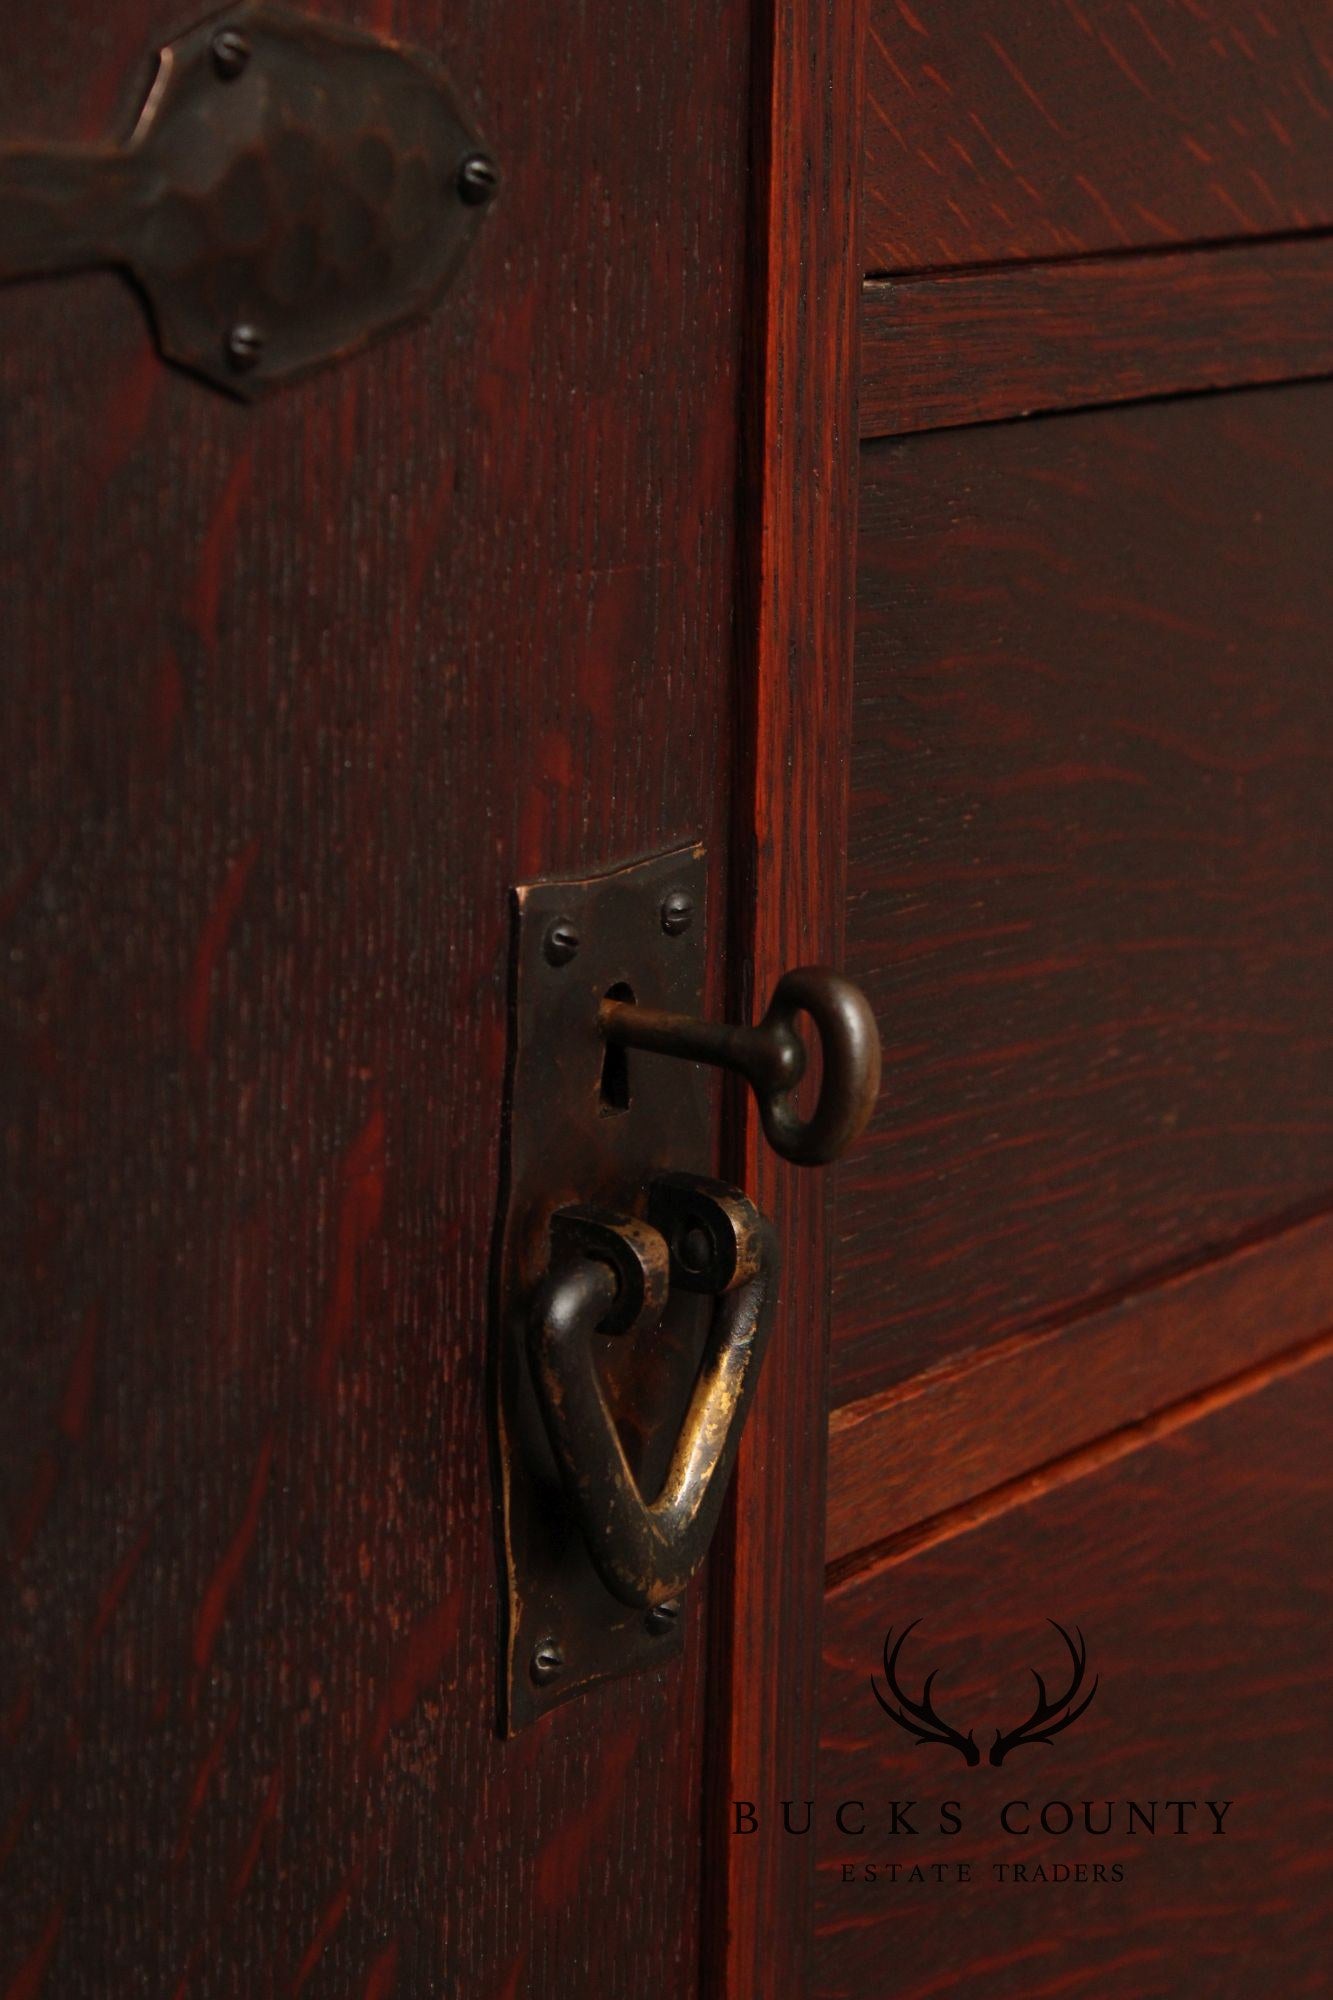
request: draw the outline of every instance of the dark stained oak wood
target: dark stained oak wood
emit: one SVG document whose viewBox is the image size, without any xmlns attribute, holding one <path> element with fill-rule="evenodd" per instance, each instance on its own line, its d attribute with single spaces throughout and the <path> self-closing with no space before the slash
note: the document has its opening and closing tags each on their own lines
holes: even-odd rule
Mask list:
<svg viewBox="0 0 1333 2000">
<path fill-rule="evenodd" d="M 582 872 L 703 837 L 714 860 L 713 963 L 725 912 L 736 459 L 748 141 L 748 5 L 685 0 L 668 8 L 349 2 L 325 10 L 439 53 L 502 165 L 506 184 L 452 293 L 427 324 L 248 411 L 158 365 L 135 298 L 111 275 L 16 287 L 0 296 L 5 481 L 0 543 L 7 801 L 3 962 L 6 1319 L 0 1349 L 6 1596 L 0 1671 L 0 1994 L 231 2000 L 693 1994 L 698 1980 L 704 1604 L 692 1610 L 687 1658 L 665 1671 L 603 1688 L 511 1744 L 494 1730 L 499 1621 L 486 1412 L 488 1282 L 505 1048 L 508 888 L 517 879 Z M 124 129 L 145 85 L 145 56 L 191 9 L 78 0 L 37 17 L 0 17 L 0 132 L 87 141 Z"/>
<path fill-rule="evenodd" d="M 812 827 L 845 825 L 851 678 L 856 487 L 857 270 L 855 256 L 864 0 L 773 0 L 756 11 L 752 262 L 743 445 L 744 509 L 739 734 L 743 755 L 735 831 L 738 983 L 732 997 L 738 1018 L 752 1018 L 789 966 L 840 960 L 845 853 L 841 842 L 810 839 Z M 728 1531 L 715 1555 L 712 1644 L 716 1696 L 706 1828 L 715 1837 L 726 1827 L 725 1804 L 774 1758 L 802 1778 L 814 1770 L 824 1549 L 822 1506 L 830 1300 L 827 1176 L 784 1165 L 766 1144 L 746 1093 L 734 1160 L 748 1189 L 777 1223 L 783 1266 L 779 1314 L 734 1476 Z M 704 1991 L 743 2000 L 771 1991 L 779 1967 L 784 2000 L 803 1995 L 812 1908 L 809 1856 L 793 1848 L 758 1850 L 715 1838 L 709 1854 Z"/>
<path fill-rule="evenodd" d="M 939 1634 L 962 1643 L 987 1618 L 983 1674 L 1020 1677 L 1034 1624 L 1086 1588 L 1113 1704 L 1156 1616 L 1143 1579 L 1191 1579 L 1170 1604 L 1250 1714 L 1262 1644 L 1302 1766 L 1298 1834 L 1331 1775 L 1299 1730 L 1315 1647 L 1292 1617 L 1294 1549 L 1329 1426 L 1304 1374 L 1293 1419 L 1250 1372 L 1251 1418 L 1190 1403 L 1087 1446 L 1085 1430 L 1310 1332 L 1324 1273 L 1310 1211 L 1331 1194 L 1326 511 L 1332 392 L 1306 390 L 922 439 L 867 451 L 858 711 L 851 724 L 860 273 L 1313 230 L 1330 215 L 1326 16 L 1312 0 L 1208 0 L 1124 2 L 1167 50 L 1151 107 L 1115 83 L 1117 13 L 1033 0 L 1021 66 L 1001 0 L 877 0 L 876 72 L 862 90 L 866 0 L 543 8 L 531 0 L 314 0 L 315 9 L 437 53 L 503 167 L 504 189 L 453 292 L 428 323 L 249 412 L 160 367 L 130 291 L 105 274 L 0 292 L 0 601 L 12 844 L 1 877 L 5 1299 L 0 1335 L 0 1995 L 3 1999 L 620 2000 L 800 2000 L 811 1991 L 815 1845 L 729 1840 L 727 1798 L 822 1790 L 856 1744 L 869 1634 L 908 1569 Z M 840 1184 L 781 1166 L 733 1097 L 717 1161 L 775 1216 L 785 1252 L 782 1310 L 707 1586 L 691 1590 L 684 1657 L 660 1672 L 601 1688 L 507 1744 L 494 1727 L 500 1622 L 487 1416 L 489 1284 L 505 1064 L 508 888 L 699 839 L 711 853 L 709 1010 L 752 1016 L 788 965 L 845 956 L 872 990 L 892 1059 L 877 1135 Z M 128 129 L 151 48 L 183 22 L 159 0 L 0 18 L 0 137 L 91 142 Z M 898 1540 L 825 1600 L 830 1317 L 839 1335 L 835 1388 L 869 1424 L 916 1369 L 972 1429 L 891 1514 L 854 1495 L 861 1533 Z M 873 1921 L 821 1945 L 813 1987 L 895 1992 L 912 1940 Z M 1149 1311 L 1179 1336 L 1129 1386 L 1107 1365 L 1124 1289 L 1171 1279 Z M 1005 1382 L 1062 1400 L 1000 1439 L 966 1395 L 1022 1356 L 1040 1370 Z M 1185 1280 L 1181 1269 L 1286 1221 L 1307 1263 L 1258 1246 Z M 887 172 L 882 55 L 913 49 Z M 1161 1638 L 1166 1724 L 1188 1740 L 1187 1698 Z M 878 221 L 857 253 L 862 110 Z M 1301 1903 L 1273 1900 L 1300 1995 Z"/>
<path fill-rule="evenodd" d="M 863 1399 L 950 1355 L 985 1345 L 1320 1205 L 1333 1187 L 1333 829 L 1326 778 L 1333 742 L 1328 525 L 1333 456 L 1333 390 L 1316 384 L 935 434 L 864 447 L 846 965 L 870 995 L 885 1036 L 885 1087 L 877 1122 L 837 1174 L 834 1403 Z"/>
<path fill-rule="evenodd" d="M 1325 0 L 1043 0 L 875 0 L 867 55 L 864 268 L 872 273 L 993 263 L 1282 233 L 1333 223 L 1333 20 Z"/>
<path fill-rule="evenodd" d="M 1333 1355 L 1321 1356 L 1075 1477 L 1061 1477 L 1032 1498 L 851 1578 L 828 1598 L 820 1776 L 817 1994 L 824 2000 L 892 1993 L 893 1999 L 1027 2000 L 1096 1994 L 1098 2000 L 1247 2000 L 1256 1989 L 1298 1997 L 1324 1995 L 1333 1943 L 1333 1911 L 1316 1887 L 1333 1860 L 1333 1737 L 1326 1694 L 1331 1585 L 1325 1556 L 1333 1523 L 1326 1450 L 1333 1418 Z M 879 1711 L 869 1688 L 888 1626 L 921 1619 L 900 1660 L 910 1692 L 937 1666 L 936 1707 L 988 1751 L 996 1727 L 1012 1728 L 1030 1709 L 1034 1665 L 1062 1693 L 1069 1663 L 1047 1619 L 1081 1627 L 1097 1692 L 1086 1713 L 1055 1739 L 969 1770 L 951 1749 L 915 1745 Z M 1175 1826 L 1166 1800 L 1231 1801 L 1222 1835 L 1126 1832 L 1123 1801 L 1159 1801 L 1162 1826 Z M 916 1886 L 843 1882 L 844 1861 L 972 1862 L 971 1885 Z M 916 1799 L 919 1837 L 847 1839 L 831 1824 L 834 1805 L 860 1799 L 867 1823 L 888 1825 L 887 1800 Z M 1124 1883 L 997 1883 L 991 1866 L 1012 1862 L 1122 1865 Z M 1039 1813 L 1048 1800 L 1122 1806 L 1108 1835 L 1043 1833 Z M 995 1823 L 1006 1800 L 1029 1800 L 1032 1835 L 1005 1839 Z M 958 1800 L 964 1832 L 939 1836 L 939 1801 Z M 1213 1824 L 1202 1803 L 1185 1823 Z"/>
<path fill-rule="evenodd" d="M 1015 1336 L 968 1361 L 944 1365 L 879 1397 L 835 1411 L 830 1428 L 827 1494 L 827 1556 L 833 1566 L 996 1487 L 1293 1347 L 1333 1330 L 1333 1218 L 1323 1216 L 1042 1333 Z"/>
<path fill-rule="evenodd" d="M 1302 378 L 1333 372 L 1333 237 L 1315 237 L 1202 251 L 1087 259 L 865 284 L 862 299 L 860 433 L 874 437 L 1152 396 Z"/>
</svg>

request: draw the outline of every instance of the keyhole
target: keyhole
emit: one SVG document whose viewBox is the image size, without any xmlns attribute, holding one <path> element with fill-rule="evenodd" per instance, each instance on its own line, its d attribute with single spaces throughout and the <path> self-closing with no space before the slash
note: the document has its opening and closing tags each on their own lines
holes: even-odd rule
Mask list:
<svg viewBox="0 0 1333 2000">
<path fill-rule="evenodd" d="M 603 1114 L 608 1114 L 627 1111 L 630 1105 L 630 1088 L 628 1050 L 623 1046 L 608 1042 L 605 1047 L 600 1082 L 600 1109 Z M 609 988 L 605 996 L 607 1000 L 634 1003 L 635 997 L 633 990 L 627 982 L 618 982 Z"/>
</svg>

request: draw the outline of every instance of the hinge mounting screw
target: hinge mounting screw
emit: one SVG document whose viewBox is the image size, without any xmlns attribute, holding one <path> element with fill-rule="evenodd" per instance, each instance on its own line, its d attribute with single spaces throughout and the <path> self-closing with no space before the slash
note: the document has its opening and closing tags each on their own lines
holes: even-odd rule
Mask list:
<svg viewBox="0 0 1333 2000">
<path fill-rule="evenodd" d="M 564 1669 L 565 1662 L 562 1649 L 555 1640 L 548 1638 L 539 1642 L 533 1652 L 530 1669 L 532 1679 L 539 1685 L 549 1684 L 560 1676 Z"/>
<path fill-rule="evenodd" d="M 257 366 L 261 357 L 265 339 L 259 328 L 249 323 L 238 323 L 230 328 L 226 340 L 226 352 L 229 363 L 233 370 L 239 373 L 248 372 Z"/>
<path fill-rule="evenodd" d="M 246 36 L 239 30 L 233 27 L 223 27 L 212 38 L 211 50 L 215 71 L 222 80 L 231 81 L 237 78 L 248 64 L 251 54 L 251 46 Z"/>
<path fill-rule="evenodd" d="M 486 154 L 478 152 L 466 156 L 459 169 L 457 186 L 460 198 L 469 206 L 483 206 L 493 199 L 499 189 L 499 173 L 494 161 Z"/>
</svg>

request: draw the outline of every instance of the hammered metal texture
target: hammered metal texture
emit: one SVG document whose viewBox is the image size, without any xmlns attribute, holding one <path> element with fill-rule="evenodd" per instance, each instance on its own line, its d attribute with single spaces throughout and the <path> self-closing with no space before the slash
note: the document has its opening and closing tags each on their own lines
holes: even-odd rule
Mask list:
<svg viewBox="0 0 1333 2000">
<path fill-rule="evenodd" d="M 445 83 L 422 59 L 396 46 L 265 4 L 242 4 L 195 28 L 163 50 L 155 82 L 128 145 L 116 150 L 0 150 L 0 278 L 10 279 L 106 264 L 127 268 L 148 299 L 163 355 L 228 390 L 246 397 L 356 349 L 427 309 L 445 290 L 485 210 L 464 172 L 479 150 Z"/>
<path fill-rule="evenodd" d="M 645 1004 L 696 1012 L 703 997 L 705 942 L 702 920 L 678 936 L 664 931 L 660 912 L 666 896 L 683 888 L 698 911 L 705 907 L 706 864 L 702 849 L 685 849 L 588 879 L 524 885 L 515 896 L 513 1013 L 505 1173 L 498 1224 L 492 1375 L 508 1618 L 499 1679 L 503 1728 L 515 1734 L 559 1704 L 612 1676 L 657 1668 L 681 1650 L 685 1617 L 652 1622 L 605 1588 L 568 1500 L 535 1392 L 527 1347 L 533 1299 L 551 1264 L 551 1217 L 572 1204 L 640 1217 L 655 1179 L 665 1171 L 707 1171 L 712 1153 L 711 1081 L 698 1066 L 630 1057 L 623 1105 L 612 1109 L 601 1094 L 605 1052 L 597 1007 L 610 988 L 631 990 Z M 658 1492 L 691 1397 L 714 1303 L 675 1287 L 650 1332 L 591 1336 L 605 1392 L 632 1475 L 645 1492 Z M 548 956 L 546 942 L 556 930 L 578 940 L 571 954 Z M 533 1666 L 547 1641 L 561 1651 L 558 1674 Z"/>
</svg>

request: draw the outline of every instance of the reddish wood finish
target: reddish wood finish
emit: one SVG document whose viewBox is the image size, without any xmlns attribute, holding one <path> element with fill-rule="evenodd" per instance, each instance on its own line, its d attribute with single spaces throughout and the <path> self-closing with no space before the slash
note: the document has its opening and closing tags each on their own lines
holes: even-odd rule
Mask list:
<svg viewBox="0 0 1333 2000">
<path fill-rule="evenodd" d="M 1046 1613 L 1084 1614 L 1108 1679 L 1087 1761 L 1036 1767 L 1109 1784 L 1184 1747 L 1191 1781 L 1249 1783 L 1266 1834 L 1272 1712 L 1303 1760 L 1289 1825 L 1314 1850 L 1328 1761 L 1302 1721 L 1314 1687 L 1312 1496 L 1330 1364 L 1205 1417 L 1192 1403 L 1026 1477 L 1028 1462 L 1322 1324 L 1326 1222 L 1118 1307 L 1117 1294 L 1330 1198 L 1330 1049 L 1326 499 L 1333 389 L 922 439 L 866 453 L 859 706 L 850 717 L 860 273 L 1302 230 L 1331 222 L 1327 12 L 1314 0 L 1114 0 L 1037 0 L 1017 59 L 1004 0 L 810 0 L 550 10 L 527 0 L 311 0 L 316 8 L 438 53 L 505 171 L 504 192 L 451 296 L 427 325 L 250 413 L 160 368 L 126 288 L 100 276 L 0 294 L 7 512 L 0 545 L 16 855 L 0 886 L 5 960 L 6 1317 L 0 1332 L 0 1445 L 9 1560 L 0 1693 L 0 1997 L 210 2000 L 806 1995 L 816 1843 L 727 1839 L 727 1798 L 824 1792 L 885 1741 L 863 1685 L 902 1578 L 943 1644 L 984 1646 L 961 1691 L 1011 1684 Z M 504 1065 L 508 888 L 702 838 L 712 855 L 713 1006 L 752 1014 L 787 965 L 843 956 L 872 989 L 890 1046 L 889 1101 L 829 1220 L 826 1180 L 776 1163 L 736 1099 L 726 1166 L 778 1220 L 786 1254 L 783 1306 L 719 1548 L 677 1666 L 599 1690 L 508 1744 L 494 1731 L 499 1615 L 486 1409 L 488 1284 Z M 0 134 L 62 141 L 122 131 L 142 97 L 145 52 L 182 24 L 159 0 L 74 1 L 47 20 L 0 19 Z M 1023 1993 L 1086 1904 L 1043 1928 L 1013 1903 L 970 1959 L 963 1928 L 826 1904 L 818 1990 L 878 1994 L 968 1962 L 968 1993 Z M 832 1596 L 825 1751 L 818 1771 L 831 1260 L 837 1258 L 838 1396 L 861 1398 L 835 1468 L 833 1539 L 899 1538 Z M 1107 2000 L 1240 1919 L 1231 1876 L 1193 1917 L 1180 1871 L 1172 1936 L 1149 1904 L 1138 1952 L 1111 1911 Z M 1230 250 L 1200 273 L 1195 326 L 1296 341 L 1292 290 L 1244 307 Z M 1316 1960 L 1300 1875 L 1268 1892 L 1295 1996 Z M 868 249 L 855 256 L 864 11 L 875 5 Z M 930 1413 L 882 1494 L 869 1492 L 898 1408 Z M 1216 1651 L 1204 1709 L 1259 1719 L 1200 1736 L 1194 1655 Z M 911 291 L 934 340 L 961 291 Z M 1133 26 L 1162 72 L 1129 77 L 1120 32 Z M 1322 247 L 1244 253 L 1309 277 Z M 893 1385 L 944 1359 L 910 1403 Z"/>
<path fill-rule="evenodd" d="M 499 1628 L 485 1393 L 489 1258 L 497 1183 L 509 884 L 545 872 L 575 873 L 703 836 L 714 856 L 718 953 L 724 904 L 740 315 L 743 284 L 749 7 L 726 0 L 656 9 L 408 1 L 327 10 L 437 50 L 503 165 L 506 186 L 452 294 L 427 325 L 249 412 L 158 365 L 137 302 L 112 276 L 15 288 L 0 298 L 5 434 L 5 756 L 16 812 L 4 894 L 8 1315 L 0 1355 L 7 1549 L 0 1993 L 67 2000 L 118 1993 L 227 1999 L 693 1993 L 699 1953 L 702 1605 L 680 1666 L 600 1690 L 509 1745 L 493 1729 Z M 177 6 L 77 1 L 40 19 L 0 18 L 0 131 L 93 139 L 133 111 L 153 43 L 183 19 Z"/>
<path fill-rule="evenodd" d="M 753 922 L 736 955 L 746 974 L 734 1001 L 748 1019 L 789 966 L 840 960 L 844 856 L 841 842 L 811 840 L 812 826 L 844 826 L 851 681 L 858 294 L 855 243 L 863 0 L 774 0 L 757 12 L 752 303 L 744 438 L 746 523 L 740 740 L 746 751 L 736 837 L 738 906 Z M 746 1186 L 778 1225 L 784 1268 L 779 1316 L 734 1476 L 730 1533 L 714 1560 L 717 1717 L 713 1738 L 710 1832 L 726 1825 L 723 1804 L 775 1757 L 796 1774 L 814 1771 L 824 1536 L 822 1510 L 830 1285 L 827 1176 L 785 1166 L 766 1146 L 747 1096 L 738 1157 Z M 786 2000 L 803 1994 L 811 1909 L 809 1857 L 792 1849 L 748 1850 L 727 1842 L 711 1854 L 705 1990 L 745 2000 L 767 1991 L 779 1966 Z"/>
<path fill-rule="evenodd" d="M 1333 1947 L 1333 1910 L 1315 1888 L 1333 1858 L 1333 1737 L 1326 1691 L 1331 1586 L 1324 1554 L 1333 1525 L 1326 1447 L 1333 1420 L 1333 1358 L 1325 1356 L 1034 1499 L 853 1579 L 828 1599 L 819 1801 L 819 1955 L 815 1991 L 825 2000 L 884 1993 L 903 2000 L 967 1993 L 969 2000 L 1061 2000 L 1095 1993 L 1098 2000 L 1241 2000 L 1256 1988 L 1290 1997 L 1324 1995 Z M 910 1691 L 937 1665 L 936 1706 L 988 1750 L 995 1727 L 1012 1727 L 1032 1702 L 1031 1666 L 1062 1690 L 1069 1665 L 1046 1619 L 1081 1626 L 1098 1691 L 1086 1714 L 1055 1740 L 970 1769 L 948 1748 L 917 1747 L 878 1710 L 869 1687 L 887 1627 L 921 1619 L 900 1661 Z M 1232 1800 L 1223 1835 L 1127 1834 L 1123 1813 L 1109 1835 L 1042 1833 L 1038 1817 L 1045 1802 L 1132 1800 Z M 972 1863 L 971 1885 L 843 1882 L 843 1862 Z M 867 1823 L 887 1827 L 890 1799 L 916 1798 L 920 1837 L 847 1839 L 831 1823 L 839 1799 L 862 1799 Z M 1121 1863 L 1124 1883 L 996 1882 L 992 1864 Z M 1006 1839 L 995 1824 L 1005 1801 L 1028 1799 L 1034 1833 Z M 937 1806 L 958 1800 L 964 1832 L 941 1838 Z M 1202 1803 L 1185 1823 L 1213 1824 Z"/>
<path fill-rule="evenodd" d="M 885 1394 L 835 1411 L 830 1430 L 827 1499 L 827 1555 L 832 1565 L 1068 1453 L 1333 1328 L 1333 1218 L 1325 1216 L 1041 1334 L 1015 1336 L 967 1362 L 947 1364 Z"/>
<path fill-rule="evenodd" d="M 1183 253 L 1074 261 L 866 284 L 862 304 L 861 434 L 874 437 L 1141 397 L 1309 377 L 1333 370 L 1333 237 L 1314 238 Z"/>
<path fill-rule="evenodd" d="M 1333 390 L 1312 385 L 946 433 L 865 448 L 846 965 L 874 1003 L 887 1042 L 883 1107 L 869 1137 L 839 1170 L 834 1402 L 865 1398 L 947 1355 L 991 1342 L 1324 1202 L 1333 1183 L 1333 947 L 1328 924 L 1333 835 L 1326 794 L 1333 714 L 1327 643 L 1333 610 L 1326 528 L 1333 456 Z"/>
<path fill-rule="evenodd" d="M 1272 234 L 1333 223 L 1333 19 L 1325 0 L 1076 0 L 1037 0 L 1018 10 L 1007 0 L 874 0 L 867 64 L 864 266 L 870 272 L 948 267 Z"/>
</svg>

